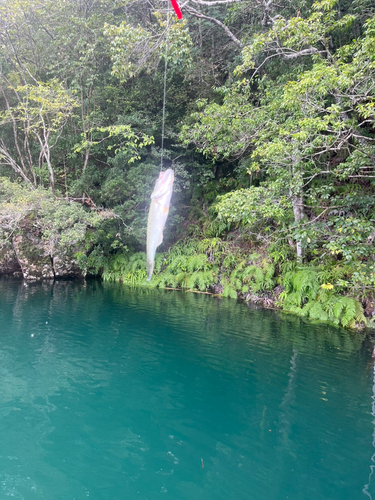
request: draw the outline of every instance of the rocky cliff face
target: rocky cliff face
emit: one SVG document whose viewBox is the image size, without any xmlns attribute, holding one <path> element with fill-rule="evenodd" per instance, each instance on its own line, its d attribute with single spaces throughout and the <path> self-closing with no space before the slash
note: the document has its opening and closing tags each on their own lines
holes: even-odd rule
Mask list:
<svg viewBox="0 0 375 500">
<path fill-rule="evenodd" d="M 13 247 L 18 261 L 21 268 L 24 279 L 30 280 L 53 279 L 54 275 L 51 258 L 47 253 L 40 240 L 36 236 L 31 233 L 18 234 L 13 239 Z"/>
<path fill-rule="evenodd" d="M 0 250 L 0 275 L 5 275 L 17 277 L 22 277 L 26 280 L 36 280 L 62 278 L 82 277 L 82 273 L 79 268 L 76 262 L 71 255 L 51 255 L 42 240 L 32 233 L 24 232 L 13 237 L 12 242 L 7 245 L 3 250 Z"/>
<path fill-rule="evenodd" d="M 0 275 L 8 275 L 16 277 L 22 277 L 22 270 L 18 261 L 17 257 L 11 244 L 10 244 L 3 248 L 0 252 Z"/>
</svg>

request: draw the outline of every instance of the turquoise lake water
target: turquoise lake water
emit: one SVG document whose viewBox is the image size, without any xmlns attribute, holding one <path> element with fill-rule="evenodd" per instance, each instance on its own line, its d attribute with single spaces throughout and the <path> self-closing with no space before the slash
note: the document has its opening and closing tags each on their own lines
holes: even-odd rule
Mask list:
<svg viewBox="0 0 375 500">
<path fill-rule="evenodd" d="M 79 282 L 30 283 L 2 280 L 0 284 L 0 499 L 114 499 L 172 500 L 375 499 L 375 381 L 371 339 L 326 325 L 313 325 L 296 317 L 199 294 Z"/>
</svg>

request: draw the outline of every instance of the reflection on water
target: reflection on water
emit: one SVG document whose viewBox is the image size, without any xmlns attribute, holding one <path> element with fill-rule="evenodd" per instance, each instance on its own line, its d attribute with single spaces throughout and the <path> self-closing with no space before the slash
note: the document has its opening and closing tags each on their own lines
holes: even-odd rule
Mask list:
<svg viewBox="0 0 375 500">
<path fill-rule="evenodd" d="M 364 486 L 363 490 L 362 490 L 365 495 L 371 499 L 373 498 L 373 497 L 370 492 L 370 487 L 372 480 L 373 473 L 375 468 L 375 450 L 371 458 L 370 473 L 368 479 L 368 483 Z M 374 449 L 375 447 L 375 364 L 374 362 L 373 369 L 373 375 L 372 398 L 372 411 L 371 413 L 374 418 L 372 422 L 374 426 L 374 430 L 372 436 L 372 445 Z"/>
<path fill-rule="evenodd" d="M 371 358 L 371 342 L 365 336 L 322 324 L 312 325 L 300 318 L 203 295 L 141 288 L 133 290 L 119 285 L 69 281 L 29 283 L 1 280 L 0 285 L 0 498 L 31 499 L 156 499 L 160 498 L 209 500 L 276 499 L 334 499 L 375 498 L 373 475 L 375 464 L 375 374 Z"/>
</svg>

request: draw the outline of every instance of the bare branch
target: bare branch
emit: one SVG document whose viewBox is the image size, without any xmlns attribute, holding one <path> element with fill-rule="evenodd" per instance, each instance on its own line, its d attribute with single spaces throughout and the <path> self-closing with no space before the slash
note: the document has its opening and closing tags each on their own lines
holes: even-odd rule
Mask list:
<svg viewBox="0 0 375 500">
<path fill-rule="evenodd" d="M 289 60 L 296 59 L 302 56 L 315 54 L 319 52 L 318 49 L 317 49 L 313 47 L 309 47 L 309 48 L 298 51 L 293 51 L 289 53 L 284 53 L 284 52 L 281 54 L 283 58 Z"/>
<path fill-rule="evenodd" d="M 374 241 L 375 237 L 375 227 L 367 239 L 367 245 L 372 245 Z"/>
<path fill-rule="evenodd" d="M 190 1 L 197 4 L 202 5 L 207 5 L 211 6 L 218 5 L 226 5 L 236 3 L 245 3 L 244 0 L 214 0 L 210 1 L 204 0 L 188 0 Z M 185 6 L 187 2 L 180 7 L 184 8 Z"/>
<path fill-rule="evenodd" d="M 198 11 L 192 7 L 184 6 L 184 10 L 195 17 L 208 20 L 216 24 L 222 28 L 230 39 L 240 48 L 242 49 L 243 45 L 241 41 L 237 39 L 233 33 L 231 32 L 227 26 L 217 19 L 212 17 L 207 16 Z"/>
<path fill-rule="evenodd" d="M 3 140 L 1 138 L 0 145 L 0 164 L 7 165 L 11 167 L 16 173 L 20 175 L 25 182 L 32 188 L 30 189 L 35 189 L 32 182 L 27 176 L 24 172 L 23 170 L 9 153 L 5 145 Z"/>
</svg>

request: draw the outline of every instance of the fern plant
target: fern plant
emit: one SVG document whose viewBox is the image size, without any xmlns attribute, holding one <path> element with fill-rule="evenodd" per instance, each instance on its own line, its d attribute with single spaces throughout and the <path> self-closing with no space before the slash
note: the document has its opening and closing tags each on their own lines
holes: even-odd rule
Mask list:
<svg viewBox="0 0 375 500">
<path fill-rule="evenodd" d="M 194 273 L 196 271 L 207 271 L 212 267 L 212 263 L 209 263 L 207 255 L 203 254 L 198 254 L 188 258 L 188 269 L 190 273 Z"/>
<path fill-rule="evenodd" d="M 366 324 L 366 320 L 364 314 L 362 306 L 358 300 L 351 297 L 343 296 L 339 295 L 334 289 L 334 285 L 325 283 L 319 285 L 319 274 L 317 270 L 312 268 L 300 268 L 296 273 L 290 271 L 285 274 L 283 282 L 285 289 L 280 296 L 279 305 L 283 306 L 284 310 L 307 317 L 313 320 L 324 321 L 328 321 L 334 324 L 352 328 L 360 324 Z M 320 276 L 326 277 L 328 276 L 320 274 Z"/>
<path fill-rule="evenodd" d="M 102 279 L 105 281 L 120 281 L 126 284 L 132 285 L 141 284 L 146 279 L 146 257 L 144 252 L 138 252 L 129 257 L 125 254 L 119 253 L 106 261 L 102 275 Z"/>
<path fill-rule="evenodd" d="M 217 237 L 207 238 L 200 241 L 197 248 L 200 253 L 205 253 L 212 256 L 215 255 L 220 256 L 224 252 L 225 252 L 228 246 L 228 243 Z"/>
<path fill-rule="evenodd" d="M 315 300 L 319 291 L 319 283 L 318 274 L 316 270 L 312 268 L 299 268 L 298 272 L 289 271 L 284 275 L 283 284 L 285 291 L 281 293 L 279 299 L 285 308 L 292 306 L 300 307 L 308 301 Z"/>
<path fill-rule="evenodd" d="M 182 271 L 186 273 L 188 266 L 188 260 L 186 256 L 182 255 L 170 255 L 168 261 L 167 260 L 168 265 L 167 267 L 168 271 L 176 274 Z"/>
<path fill-rule="evenodd" d="M 178 286 L 182 288 L 188 288 L 188 281 L 190 277 L 189 273 L 185 272 L 180 272 L 176 277 L 176 286 Z"/>
<path fill-rule="evenodd" d="M 235 300 L 237 297 L 237 292 L 235 287 L 229 283 L 228 283 L 224 285 L 223 291 L 221 295 L 222 295 L 222 297 L 234 298 Z"/>
<path fill-rule="evenodd" d="M 166 287 L 176 288 L 178 285 L 177 279 L 175 274 L 170 272 L 171 271 L 165 271 L 165 272 L 160 274 L 160 275 L 153 278 L 152 282 L 153 286 L 157 287 L 158 286 L 162 288 L 168 288 Z"/>
<path fill-rule="evenodd" d="M 167 254 L 161 253 L 157 253 L 155 256 L 154 268 L 154 272 L 157 274 L 159 274 L 162 270 L 162 269 L 166 267 L 167 263 Z"/>
<path fill-rule="evenodd" d="M 205 291 L 213 285 L 214 281 L 214 276 L 212 271 L 208 270 L 206 271 L 195 271 L 189 278 L 187 284 L 189 288 L 194 289 L 198 288 L 201 291 Z"/>
<path fill-rule="evenodd" d="M 350 297 L 340 297 L 337 301 L 333 310 L 333 312 L 335 319 L 341 322 L 342 326 L 352 328 L 354 327 L 356 323 L 367 323 L 365 318 L 362 307 L 358 300 Z"/>
<path fill-rule="evenodd" d="M 229 291 L 233 289 L 237 292 L 246 293 L 251 290 L 255 293 L 273 289 L 275 285 L 273 278 L 275 270 L 275 266 L 267 261 L 263 263 L 263 268 L 255 265 L 247 266 L 245 259 L 239 263 L 231 274 L 229 279 L 228 288 L 224 287 L 225 296 L 234 296 L 234 292 Z"/>
<path fill-rule="evenodd" d="M 233 253 L 231 252 L 227 254 L 223 260 L 222 264 L 224 268 L 230 269 L 236 266 L 237 264 L 238 259 L 236 255 Z"/>
<path fill-rule="evenodd" d="M 122 276 L 121 281 L 126 284 L 133 286 L 138 285 L 144 282 L 147 276 L 145 269 L 137 269 L 139 270 L 132 271 Z"/>
<path fill-rule="evenodd" d="M 165 287 L 174 287 L 188 288 L 206 291 L 215 281 L 212 269 L 213 265 L 209 260 L 206 254 L 200 253 L 196 253 L 190 254 L 192 247 L 188 247 L 189 254 L 185 255 L 179 252 L 176 253 L 172 252 L 168 257 L 163 257 L 165 266 L 164 271 L 157 271 L 162 269 L 162 265 L 158 265 L 156 271 L 156 275 L 153 281 L 154 286 Z"/>
</svg>

